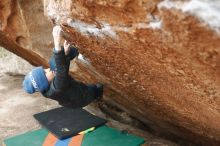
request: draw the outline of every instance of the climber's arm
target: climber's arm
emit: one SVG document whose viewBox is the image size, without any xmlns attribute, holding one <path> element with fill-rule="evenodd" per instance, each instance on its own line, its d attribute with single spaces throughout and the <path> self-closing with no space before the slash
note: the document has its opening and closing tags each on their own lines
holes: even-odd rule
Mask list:
<svg viewBox="0 0 220 146">
<path fill-rule="evenodd" d="M 54 45 L 55 47 L 53 51 L 54 55 L 54 57 L 56 68 L 56 75 L 53 81 L 53 86 L 54 84 L 55 89 L 60 90 L 64 89 L 65 88 L 69 85 L 70 81 L 70 76 L 68 74 L 69 70 L 70 60 L 67 60 L 65 55 L 65 51 L 66 49 L 68 51 L 67 47 L 65 50 L 61 45 L 61 27 L 59 26 L 55 26 L 53 30 Z M 66 44 L 65 44 L 63 45 L 68 45 Z"/>
</svg>

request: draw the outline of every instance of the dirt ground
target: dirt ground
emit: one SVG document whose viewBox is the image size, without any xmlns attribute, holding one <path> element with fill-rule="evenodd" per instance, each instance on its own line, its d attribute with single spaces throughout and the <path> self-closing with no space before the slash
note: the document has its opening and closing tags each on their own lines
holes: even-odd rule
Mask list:
<svg viewBox="0 0 220 146">
<path fill-rule="evenodd" d="M 11 136 L 19 134 L 24 133 L 31 130 L 40 128 L 40 126 L 37 122 L 33 117 L 32 115 L 38 113 L 42 111 L 44 111 L 57 107 L 58 105 L 57 103 L 51 100 L 44 98 L 39 94 L 29 95 L 25 93 L 22 89 L 22 82 L 23 76 L 21 75 L 16 75 L 0 73 L 0 128 L 0 143 L 2 143 L 3 139 L 4 139 Z"/>
</svg>

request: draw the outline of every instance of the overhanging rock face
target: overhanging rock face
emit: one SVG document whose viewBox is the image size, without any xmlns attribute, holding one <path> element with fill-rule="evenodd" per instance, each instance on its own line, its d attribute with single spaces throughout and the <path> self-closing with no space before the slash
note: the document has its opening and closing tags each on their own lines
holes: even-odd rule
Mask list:
<svg viewBox="0 0 220 146">
<path fill-rule="evenodd" d="M 154 131 L 158 131 L 162 134 L 179 137 L 185 140 L 205 145 L 218 145 L 220 141 L 220 71 L 219 64 L 220 42 L 218 9 L 219 3 L 207 3 L 199 0 L 182 2 L 177 1 L 133 0 L 117 0 L 113 1 L 97 0 L 80 1 L 66 0 L 44 0 L 44 9 L 45 13 L 53 22 L 62 26 L 64 31 L 65 38 L 73 43 L 78 47 L 81 54 L 88 60 L 79 64 L 84 64 L 82 68 L 83 74 L 88 74 L 92 72 L 94 76 L 85 78 L 91 80 L 95 79 L 105 83 L 109 100 L 114 102 L 133 116 L 147 124 Z M 206 17 L 200 13 L 207 10 L 212 10 L 210 17 Z M 118 94 L 111 95 L 110 89 Z M 49 53 L 44 52 L 43 56 L 46 58 Z M 0 18 L 4 21 L 6 16 Z M 35 39 L 31 38 L 33 44 Z M 5 34 L 1 33 L 0 38 Z M 7 48 L 7 43 L 3 46 Z M 29 38 L 28 34 L 25 38 Z"/>
</svg>

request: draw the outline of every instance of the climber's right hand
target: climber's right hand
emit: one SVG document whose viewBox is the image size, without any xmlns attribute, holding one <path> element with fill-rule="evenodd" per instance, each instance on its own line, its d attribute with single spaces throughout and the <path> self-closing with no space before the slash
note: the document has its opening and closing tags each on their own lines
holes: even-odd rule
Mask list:
<svg viewBox="0 0 220 146">
<path fill-rule="evenodd" d="M 54 46 L 56 51 L 61 51 L 61 40 L 62 30 L 60 26 L 54 26 L 53 29 L 52 33 L 54 41 Z"/>
</svg>

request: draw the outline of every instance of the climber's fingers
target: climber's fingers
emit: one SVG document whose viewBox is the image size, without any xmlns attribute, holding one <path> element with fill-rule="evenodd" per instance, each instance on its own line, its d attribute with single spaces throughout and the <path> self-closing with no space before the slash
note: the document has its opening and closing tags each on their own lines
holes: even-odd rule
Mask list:
<svg viewBox="0 0 220 146">
<path fill-rule="evenodd" d="M 69 54 L 70 50 L 70 46 L 71 44 L 65 40 L 64 43 L 64 50 L 66 55 Z"/>
<path fill-rule="evenodd" d="M 62 28 L 59 26 L 57 25 L 53 27 L 53 29 L 52 33 L 53 37 L 60 37 L 62 32 Z"/>
<path fill-rule="evenodd" d="M 61 39 L 62 31 L 61 27 L 57 25 L 58 26 L 54 26 L 53 29 L 52 33 L 54 41 L 55 49 L 57 50 L 61 50 Z"/>
</svg>

